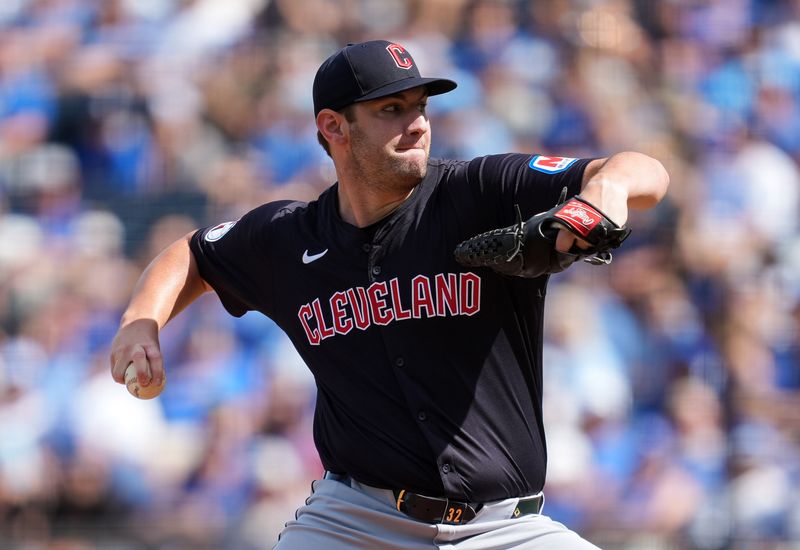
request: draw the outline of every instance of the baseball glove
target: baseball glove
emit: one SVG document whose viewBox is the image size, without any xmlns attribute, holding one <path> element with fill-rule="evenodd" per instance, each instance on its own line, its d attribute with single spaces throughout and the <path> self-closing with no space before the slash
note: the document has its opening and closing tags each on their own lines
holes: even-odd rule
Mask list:
<svg viewBox="0 0 800 550">
<path fill-rule="evenodd" d="M 558 204 L 550 210 L 537 214 L 523 222 L 517 205 L 517 222 L 511 226 L 492 230 L 473 237 L 459 244 L 454 251 L 456 262 L 469 267 L 489 267 L 502 274 L 530 278 L 563 271 L 580 258 L 594 265 L 609 264 L 612 259 L 611 249 L 618 248 L 630 233 L 630 229 L 619 226 L 589 202 L 577 195 L 565 202 L 566 192 L 564 187 Z M 584 249 L 574 245 L 566 254 L 555 249 L 556 239 L 561 228 L 568 230 L 590 244 L 589 248 Z"/>
</svg>

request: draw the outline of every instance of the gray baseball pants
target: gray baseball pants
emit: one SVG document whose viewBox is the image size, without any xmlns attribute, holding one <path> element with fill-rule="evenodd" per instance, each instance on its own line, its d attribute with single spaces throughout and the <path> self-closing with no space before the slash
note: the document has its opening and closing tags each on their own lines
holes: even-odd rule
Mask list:
<svg viewBox="0 0 800 550">
<path fill-rule="evenodd" d="M 440 550 L 540 550 L 544 549 L 587 550 L 598 548 L 561 524 L 541 514 L 522 516 L 512 520 L 512 513 L 518 503 L 516 498 L 484 504 L 474 519 L 463 525 L 431 524 L 412 519 L 396 509 L 394 496 L 391 491 L 367 486 L 349 478 L 343 480 L 321 479 L 312 483 L 312 493 L 304 505 L 296 512 L 296 519 L 287 523 L 273 550 L 305 550 L 312 549 L 335 550 Z"/>
</svg>

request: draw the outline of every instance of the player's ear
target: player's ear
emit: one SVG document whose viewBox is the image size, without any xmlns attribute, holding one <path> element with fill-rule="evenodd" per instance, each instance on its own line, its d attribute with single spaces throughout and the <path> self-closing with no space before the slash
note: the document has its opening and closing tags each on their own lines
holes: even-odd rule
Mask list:
<svg viewBox="0 0 800 550">
<path fill-rule="evenodd" d="M 330 144 L 334 143 L 343 144 L 346 140 L 346 130 L 344 127 L 346 124 L 346 119 L 342 114 L 330 109 L 323 109 L 318 114 L 316 118 L 317 129 L 327 141 Z"/>
</svg>

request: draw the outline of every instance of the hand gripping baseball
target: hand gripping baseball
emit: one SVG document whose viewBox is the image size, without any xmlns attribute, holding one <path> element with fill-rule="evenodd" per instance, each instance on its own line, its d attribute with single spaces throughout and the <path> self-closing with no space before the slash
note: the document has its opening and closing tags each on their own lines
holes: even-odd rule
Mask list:
<svg viewBox="0 0 800 550">
<path fill-rule="evenodd" d="M 563 203 L 563 191 L 562 198 L 556 206 L 548 211 L 537 214 L 523 223 L 517 207 L 517 221 L 514 225 L 485 232 L 460 243 L 455 250 L 455 258 L 460 264 L 471 267 L 489 267 L 500 273 L 529 278 L 562 271 L 579 259 L 597 265 L 610 263 L 612 258 L 610 250 L 619 247 L 630 233 L 630 229 L 619 226 L 585 199 L 576 196 Z M 573 247 L 566 253 L 556 250 L 555 243 L 560 229 L 565 229 L 589 244 L 588 248 Z"/>
</svg>

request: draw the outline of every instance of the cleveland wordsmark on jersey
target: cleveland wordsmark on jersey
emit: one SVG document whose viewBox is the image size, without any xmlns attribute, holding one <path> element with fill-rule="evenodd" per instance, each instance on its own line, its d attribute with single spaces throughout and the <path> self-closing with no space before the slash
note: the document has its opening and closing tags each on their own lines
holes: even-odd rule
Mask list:
<svg viewBox="0 0 800 550">
<path fill-rule="evenodd" d="M 452 258 L 455 246 L 470 236 L 515 222 L 517 204 L 524 219 L 553 206 L 566 185 L 569 197 L 578 194 L 587 159 L 508 154 L 483 157 L 468 161 L 430 160 L 427 176 L 402 206 L 379 223 L 362 229 L 343 222 L 339 215 L 336 184 L 311 203 L 283 201 L 262 205 L 238 220 L 198 231 L 190 243 L 201 273 L 233 316 L 255 309 L 272 318 L 288 335 L 316 378 L 318 389 L 314 428 L 315 441 L 326 470 L 347 473 L 362 483 L 478 502 L 537 493 L 544 483 L 546 456 L 541 414 L 542 376 L 540 350 L 546 277 L 527 279 L 502 276 L 487 268 L 463 268 Z"/>
<path fill-rule="evenodd" d="M 480 310 L 480 277 L 473 273 L 437 273 L 433 278 L 420 274 L 411 279 L 410 288 L 400 292 L 400 278 L 394 277 L 387 281 L 374 281 L 368 287 L 360 286 L 337 291 L 326 300 L 318 298 L 301 306 L 298 314 L 309 343 L 318 346 L 324 339 L 338 335 L 347 335 L 352 329 L 367 330 L 376 325 L 385 326 L 390 323 L 411 319 L 431 318 L 436 316 L 473 315 Z M 410 296 L 404 305 L 401 295 Z M 326 319 L 333 320 L 330 324 Z"/>
</svg>

